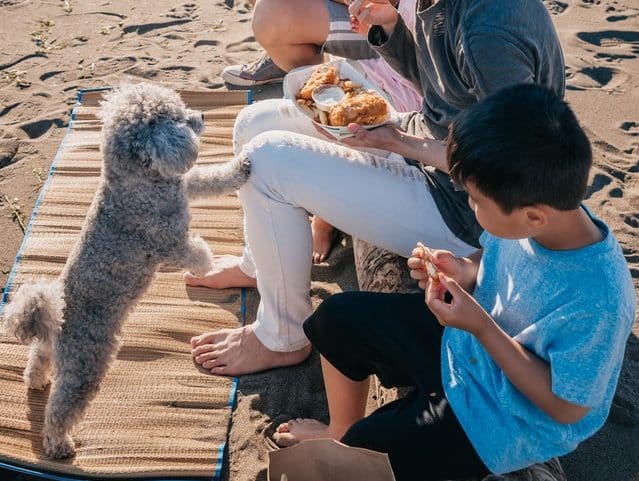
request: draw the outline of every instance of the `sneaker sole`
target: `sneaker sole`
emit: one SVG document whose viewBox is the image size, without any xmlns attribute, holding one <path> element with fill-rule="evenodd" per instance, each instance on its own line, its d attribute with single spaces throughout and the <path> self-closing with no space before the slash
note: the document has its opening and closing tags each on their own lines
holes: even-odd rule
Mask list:
<svg viewBox="0 0 639 481">
<path fill-rule="evenodd" d="M 266 84 L 282 82 L 284 77 L 259 81 L 242 78 L 223 71 L 222 73 L 222 77 L 225 82 L 230 85 L 246 87 L 255 86 L 266 85 Z"/>
</svg>

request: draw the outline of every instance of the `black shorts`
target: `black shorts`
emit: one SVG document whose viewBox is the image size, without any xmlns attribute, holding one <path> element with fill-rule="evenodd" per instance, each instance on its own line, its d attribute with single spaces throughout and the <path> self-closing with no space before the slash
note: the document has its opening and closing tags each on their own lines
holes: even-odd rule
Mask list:
<svg viewBox="0 0 639 481">
<path fill-rule="evenodd" d="M 414 386 L 414 390 L 406 397 L 385 405 L 351 427 L 342 440 L 345 444 L 388 453 L 397 481 L 421 481 L 455 479 L 468 476 L 484 476 L 489 472 L 478 456 L 451 409 L 442 387 L 440 353 L 443 328 L 425 305 L 424 294 L 390 294 L 359 292 L 350 292 L 329 297 L 304 324 L 305 333 L 318 351 L 344 375 L 355 381 L 361 381 L 375 373 L 385 387 Z"/>
</svg>

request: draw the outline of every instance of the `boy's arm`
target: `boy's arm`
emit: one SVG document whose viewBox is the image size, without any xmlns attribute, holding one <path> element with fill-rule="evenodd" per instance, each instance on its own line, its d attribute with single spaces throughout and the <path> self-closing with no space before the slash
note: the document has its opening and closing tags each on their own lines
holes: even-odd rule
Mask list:
<svg viewBox="0 0 639 481">
<path fill-rule="evenodd" d="M 576 423 L 588 413 L 589 408 L 577 405 L 564 400 L 554 394 L 552 390 L 552 380 L 549 364 L 529 351 L 500 328 L 488 313 L 466 292 L 452 279 L 440 274 L 440 283 L 429 283 L 427 295 L 427 304 L 441 324 L 468 331 L 475 336 L 514 386 L 535 405 L 556 421 L 563 424 Z M 444 295 L 448 291 L 453 297 L 450 305 L 444 301 Z"/>
<path fill-rule="evenodd" d="M 563 424 L 572 424 L 577 422 L 588 413 L 589 408 L 568 402 L 555 395 L 552 391 L 552 382 L 549 364 L 528 350 L 502 330 L 488 314 L 484 312 L 486 317 L 483 328 L 475 335 L 491 357 L 517 389 L 534 404 L 556 421 Z"/>
</svg>

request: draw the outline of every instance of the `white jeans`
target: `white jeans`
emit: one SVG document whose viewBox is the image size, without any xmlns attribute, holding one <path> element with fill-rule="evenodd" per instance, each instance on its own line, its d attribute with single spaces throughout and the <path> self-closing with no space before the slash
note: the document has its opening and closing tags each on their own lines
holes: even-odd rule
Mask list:
<svg viewBox="0 0 639 481">
<path fill-rule="evenodd" d="M 406 164 L 401 156 L 394 154 L 383 156 L 356 150 L 325 140 L 315 129 L 310 120 L 298 111 L 292 101 L 280 99 L 262 101 L 247 107 L 238 116 L 234 131 L 234 150 L 237 155 L 247 155 L 251 163 L 251 176 L 238 193 L 244 210 L 245 249 L 240 267 L 244 273 L 256 278 L 261 299 L 254 327 L 258 338 L 270 351 L 296 351 L 309 343 L 302 330 L 303 321 L 312 313 L 310 290 L 312 240 L 308 213 L 316 214 L 343 232 L 406 257 L 420 240 L 432 248 L 446 248 L 459 255 L 467 255 L 476 249 L 456 237 L 445 224 L 435 204 L 422 172 L 417 168 Z"/>
</svg>

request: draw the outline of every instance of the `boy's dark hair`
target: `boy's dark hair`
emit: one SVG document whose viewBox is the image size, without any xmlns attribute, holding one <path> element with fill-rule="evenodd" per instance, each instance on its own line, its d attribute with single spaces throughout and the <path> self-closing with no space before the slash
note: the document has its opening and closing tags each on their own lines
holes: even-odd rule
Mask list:
<svg viewBox="0 0 639 481">
<path fill-rule="evenodd" d="M 585 195 L 592 155 L 589 141 L 569 106 L 549 89 L 533 84 L 525 84 L 504 88 L 462 111 L 449 127 L 447 154 L 450 173 L 454 181 L 463 185 L 470 179 L 482 193 L 496 202 L 506 214 L 525 206 L 539 204 L 547 205 L 559 210 L 569 210 L 577 208 Z"/>
</svg>

